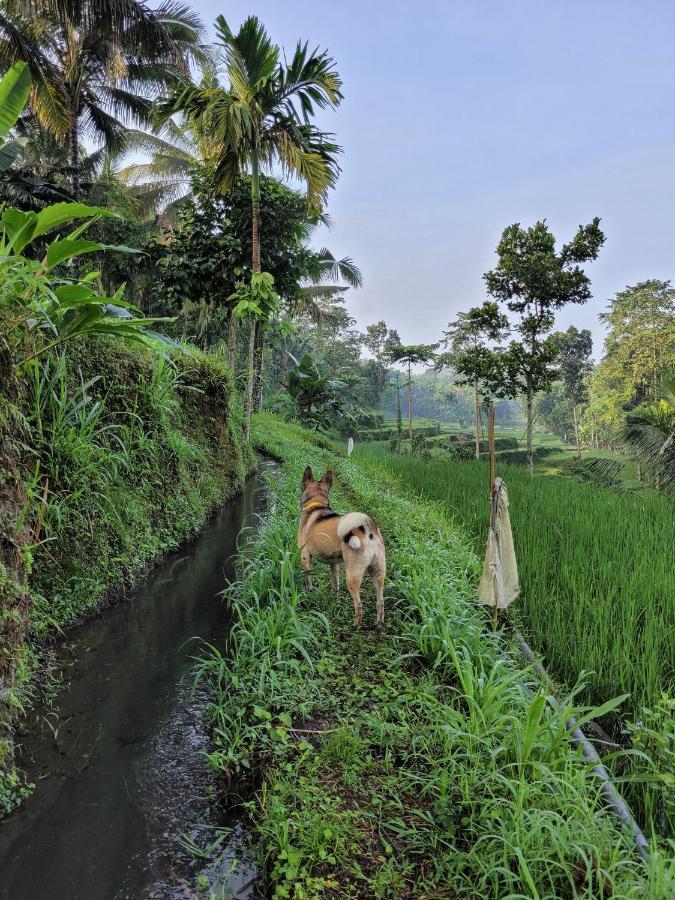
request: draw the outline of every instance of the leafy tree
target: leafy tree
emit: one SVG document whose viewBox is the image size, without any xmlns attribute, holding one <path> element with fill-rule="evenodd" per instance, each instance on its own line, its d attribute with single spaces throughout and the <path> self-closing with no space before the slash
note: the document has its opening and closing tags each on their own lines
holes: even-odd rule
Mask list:
<svg viewBox="0 0 675 900">
<path fill-rule="evenodd" d="M 167 0 L 152 12 L 141 0 L 70 0 L 66 3 L 28 0 L 6 0 L 0 12 L 0 67 L 6 69 L 19 59 L 26 62 L 33 78 L 30 107 L 39 124 L 58 137 L 67 137 L 69 152 L 69 170 L 72 195 L 77 199 L 80 194 L 80 140 L 82 135 L 104 143 L 109 151 L 119 151 L 124 145 L 127 120 L 148 122 L 152 93 L 167 87 L 188 70 L 189 61 L 206 58 L 201 43 L 202 26 L 199 18 L 186 7 Z"/>
<path fill-rule="evenodd" d="M 545 427 L 549 431 L 567 442 L 568 437 L 574 430 L 575 425 L 572 404 L 567 396 L 562 382 L 558 380 L 553 383 L 548 391 L 539 393 L 535 399 L 534 406 L 536 417 Z"/>
<path fill-rule="evenodd" d="M 438 344 L 421 344 L 419 345 L 404 345 L 392 346 L 389 352 L 389 359 L 393 362 L 407 367 L 408 405 L 408 425 L 409 437 L 411 441 L 413 436 L 412 423 L 413 414 L 412 395 L 412 366 L 426 364 L 433 362 Z"/>
<path fill-rule="evenodd" d="M 474 307 L 465 312 L 460 313 L 455 321 L 449 324 L 448 329 L 444 334 L 443 342 L 448 351 L 439 356 L 436 362 L 437 368 L 452 367 L 460 376 L 461 380 L 472 385 L 474 393 L 475 435 L 475 458 L 480 459 L 481 411 L 483 395 L 488 391 L 486 377 L 490 375 L 492 355 L 485 352 L 490 346 L 490 342 L 499 341 L 508 330 L 508 318 L 498 311 L 497 304 L 486 302 L 480 307 Z"/>
<path fill-rule="evenodd" d="M 289 371 L 287 379 L 287 391 L 295 402 L 300 420 L 305 424 L 316 429 L 326 429 L 342 421 L 353 422 L 355 418 L 346 395 L 347 384 L 341 380 L 322 375 L 314 360 L 305 354 L 300 361 Z"/>
<path fill-rule="evenodd" d="M 367 326 L 366 331 L 362 338 L 363 343 L 372 355 L 375 362 L 377 378 L 377 384 L 380 401 L 383 402 L 386 383 L 387 368 L 386 365 L 388 360 L 387 349 L 387 341 L 391 332 L 383 319 L 378 322 Z M 398 334 L 395 339 L 399 344 Z"/>
<path fill-rule="evenodd" d="M 659 399 L 662 380 L 667 372 L 675 367 L 675 291 L 668 282 L 652 279 L 627 288 L 617 294 L 600 318 L 609 328 L 605 342 L 604 355 L 589 383 L 590 403 L 585 419 L 610 440 L 618 434 L 625 420 L 626 411 L 648 401 L 655 402 Z"/>
<path fill-rule="evenodd" d="M 657 488 L 675 497 L 675 374 L 662 376 L 661 397 L 658 402 L 643 405 L 629 413 L 621 433 L 621 439 L 640 466 L 641 470 L 653 478 Z"/>
<path fill-rule="evenodd" d="M 581 458 L 581 449 L 579 428 L 580 420 L 579 406 L 588 400 L 586 381 L 592 370 L 591 356 L 592 352 L 592 336 L 590 330 L 586 329 L 579 330 L 575 326 L 571 326 L 564 332 L 557 332 L 552 336 L 557 348 L 557 361 L 564 397 L 571 403 L 573 415 L 575 438 L 578 458 Z"/>
<path fill-rule="evenodd" d="M 532 428 L 533 424 L 533 402 L 536 392 L 550 388 L 556 374 L 554 364 L 557 353 L 556 345 L 550 333 L 553 327 L 555 312 L 567 304 L 582 304 L 590 298 L 590 280 L 580 264 L 596 259 L 605 238 L 599 226 L 600 219 L 596 218 L 586 226 L 580 226 L 573 239 L 556 253 L 555 238 L 544 220 L 527 229 L 516 223 L 505 229 L 497 247 L 498 261 L 497 267 L 484 276 L 490 294 L 510 312 L 519 316 L 514 327 L 521 339 L 512 341 L 505 351 L 492 356 L 493 369 L 487 379 L 501 395 L 514 397 L 519 393 L 525 394 L 527 417 L 527 457 L 531 474 L 533 470 Z"/>
<path fill-rule="evenodd" d="M 342 99 L 340 80 L 331 57 L 326 52 L 309 52 L 306 44 L 298 43 L 289 63 L 282 62 L 280 48 L 270 40 L 262 23 L 254 16 L 247 18 L 236 35 L 221 15 L 216 21 L 217 39 L 224 56 L 229 85 L 225 88 L 183 83 L 159 108 L 160 120 L 179 112 L 202 133 L 212 135 L 217 147 L 216 172 L 220 189 L 229 188 L 242 172 L 251 171 L 251 227 L 252 275 L 261 272 L 260 234 L 260 169 L 278 161 L 287 172 L 305 181 L 309 205 L 317 212 L 325 200 L 328 189 L 335 184 L 339 170 L 336 159 L 339 147 L 311 123 L 317 108 L 336 107 Z M 246 422 L 250 422 L 254 399 L 262 368 L 262 337 L 254 320 L 248 372 Z"/>
<path fill-rule="evenodd" d="M 160 262 L 160 289 L 166 296 L 169 312 L 182 314 L 184 321 L 196 319 L 200 331 L 199 342 L 218 343 L 228 332 L 228 363 L 233 367 L 235 346 L 235 319 L 230 316 L 228 300 L 238 282 L 251 280 L 251 228 L 250 177 L 242 175 L 225 194 L 214 191 L 212 179 L 200 172 L 194 178 L 196 200 L 182 211 L 178 227 L 173 231 L 164 257 Z M 273 277 L 276 292 L 291 306 L 302 295 L 298 284 L 307 272 L 309 251 L 305 245 L 307 214 L 303 197 L 274 179 L 261 176 L 261 212 L 266 224 L 266 237 L 261 256 L 263 269 Z"/>
</svg>

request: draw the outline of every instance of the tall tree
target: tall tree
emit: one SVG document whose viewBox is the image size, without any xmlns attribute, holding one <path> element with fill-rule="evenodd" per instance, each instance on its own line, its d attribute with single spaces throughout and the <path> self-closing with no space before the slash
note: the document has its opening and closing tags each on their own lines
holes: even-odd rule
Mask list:
<svg viewBox="0 0 675 900">
<path fill-rule="evenodd" d="M 588 400 L 588 394 L 586 382 L 592 370 L 591 356 L 592 352 L 592 336 L 590 330 L 586 329 L 579 330 L 575 326 L 571 326 L 564 332 L 557 332 L 552 336 L 557 348 L 557 362 L 559 369 L 559 377 L 562 383 L 563 395 L 572 405 L 575 436 L 578 458 L 581 458 L 581 449 L 579 428 L 580 422 L 580 405 Z"/>
<path fill-rule="evenodd" d="M 378 322 L 367 326 L 366 331 L 362 338 L 363 344 L 372 355 L 375 362 L 377 375 L 378 389 L 381 402 L 384 403 L 384 394 L 386 383 L 387 343 L 387 339 L 390 333 L 388 326 L 383 319 Z"/>
<path fill-rule="evenodd" d="M 448 350 L 437 358 L 436 365 L 439 369 L 450 367 L 460 375 L 460 379 L 472 385 L 474 392 L 475 439 L 475 458 L 480 459 L 481 407 L 485 388 L 486 363 L 491 358 L 483 352 L 490 349 L 493 343 L 502 340 L 508 329 L 508 318 L 500 313 L 496 303 L 487 302 L 481 307 L 474 307 L 465 312 L 459 313 L 457 319 L 448 325 L 448 330 L 444 332 L 443 343 Z"/>
<path fill-rule="evenodd" d="M 412 366 L 426 364 L 433 362 L 438 344 L 404 345 L 392 346 L 389 352 L 389 359 L 393 362 L 407 367 L 408 407 L 408 422 L 409 438 L 412 442 L 413 431 L 412 426 L 413 413 L 412 394 Z"/>
<path fill-rule="evenodd" d="M 202 132 L 212 135 L 219 148 L 215 165 L 220 188 L 228 188 L 241 172 L 251 171 L 252 247 L 251 273 L 255 275 L 261 271 L 260 244 L 260 170 L 278 163 L 288 173 L 306 182 L 308 205 L 317 213 L 325 201 L 328 189 L 335 184 L 339 171 L 337 156 L 339 149 L 328 134 L 315 127 L 311 121 L 318 109 L 337 107 L 342 100 L 341 83 L 332 58 L 325 52 L 309 51 L 307 44 L 298 43 L 290 62 L 282 61 L 280 47 L 271 41 L 262 23 L 254 15 L 247 18 L 236 35 L 223 17 L 216 19 L 217 40 L 224 56 L 228 85 L 224 87 L 205 87 L 188 83 L 182 85 L 158 107 L 160 121 L 180 112 Z M 256 383 L 260 383 L 262 367 L 262 334 L 254 318 L 249 362 L 246 419 L 248 434 Z"/>
<path fill-rule="evenodd" d="M 590 402 L 584 414 L 584 423 L 591 428 L 596 440 L 613 443 L 623 428 L 628 411 L 647 401 L 657 401 L 660 395 L 660 385 L 667 373 L 675 367 L 675 290 L 668 281 L 651 279 L 625 288 L 610 301 L 608 310 L 599 317 L 609 328 L 605 341 L 603 358 L 596 368 L 588 384 Z"/>
<path fill-rule="evenodd" d="M 116 152 L 123 148 L 127 123 L 133 120 L 140 123 L 148 122 L 152 96 L 188 73 L 190 61 L 205 59 L 201 22 L 196 14 L 173 0 L 166 0 L 153 11 L 141 0 L 68 0 L 62 3 L 51 0 L 5 0 L 0 11 L 0 68 L 5 70 L 19 59 L 27 62 L 33 81 L 30 102 L 31 111 L 42 127 L 67 142 L 71 193 L 79 198 L 81 137 L 104 143 L 109 151 Z"/>
<path fill-rule="evenodd" d="M 557 352 L 555 343 L 551 336 L 556 311 L 568 304 L 584 304 L 590 297 L 590 279 L 579 264 L 596 259 L 605 238 L 599 226 L 600 220 L 596 217 L 587 226 L 580 226 L 572 240 L 556 252 L 555 238 L 544 220 L 526 229 L 516 223 L 506 228 L 497 247 L 498 265 L 484 276 L 489 293 L 510 312 L 519 317 L 514 327 L 521 339 L 510 343 L 509 348 L 500 355 L 501 378 L 497 379 L 505 396 L 513 396 L 520 392 L 525 393 L 527 416 L 527 454 L 529 469 L 533 474 L 533 401 L 536 392 L 550 387 L 556 375 L 553 365 Z"/>
</svg>

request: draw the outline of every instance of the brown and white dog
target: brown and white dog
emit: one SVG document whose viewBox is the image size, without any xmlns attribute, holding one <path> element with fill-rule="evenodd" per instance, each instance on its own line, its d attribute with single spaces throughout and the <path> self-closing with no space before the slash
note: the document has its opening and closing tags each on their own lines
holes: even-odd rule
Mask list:
<svg viewBox="0 0 675 900">
<path fill-rule="evenodd" d="M 342 562 L 345 566 L 347 587 L 352 598 L 354 607 L 354 624 L 359 627 L 362 622 L 361 584 L 366 571 L 370 577 L 375 589 L 377 605 L 377 625 L 384 624 L 384 603 L 383 594 L 386 571 L 386 560 L 384 543 L 380 530 L 370 517 L 357 511 L 341 516 L 330 509 L 328 494 L 333 482 L 332 473 L 328 470 L 320 481 L 314 480 L 312 468 L 306 467 L 302 483 L 301 515 L 298 532 L 301 564 L 307 575 L 308 587 L 312 591 L 311 560 L 315 558 L 331 566 L 331 581 L 335 592 L 339 592 L 339 566 Z"/>
</svg>

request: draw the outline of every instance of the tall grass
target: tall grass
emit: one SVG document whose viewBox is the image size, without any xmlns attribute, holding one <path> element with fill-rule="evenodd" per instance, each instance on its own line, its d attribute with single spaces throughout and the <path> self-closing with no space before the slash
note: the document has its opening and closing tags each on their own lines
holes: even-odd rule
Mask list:
<svg viewBox="0 0 675 900">
<path fill-rule="evenodd" d="M 626 741 L 621 725 L 628 725 L 632 746 L 645 754 L 624 761 L 630 799 L 646 823 L 666 835 L 675 834 L 675 803 L 672 796 L 675 773 L 675 707 L 671 699 L 675 682 L 675 565 L 675 508 L 667 499 L 653 492 L 638 495 L 618 494 L 601 487 L 552 476 L 531 478 L 520 465 L 497 467 L 507 484 L 522 591 L 513 608 L 555 678 L 572 686 L 583 673 L 584 686 L 580 696 L 585 702 L 599 704 L 621 694 L 629 694 L 622 718 L 615 718 L 611 726 L 618 741 Z M 356 451 L 362 463 L 399 478 L 414 494 L 437 502 L 451 525 L 468 533 L 477 552 L 483 554 L 489 515 L 487 475 L 485 463 L 442 459 L 423 460 L 391 454 L 379 445 L 361 445 Z"/>
<path fill-rule="evenodd" d="M 610 888 L 614 897 L 663 897 L 673 885 L 672 865 L 656 852 L 649 873 L 632 856 L 630 841 L 603 812 L 597 786 L 568 742 L 564 710 L 558 713 L 485 622 L 471 595 L 479 564 L 466 539 L 452 529 L 432 503 L 410 501 L 359 465 L 319 448 L 297 428 L 263 417 L 255 427 L 256 442 L 284 462 L 275 504 L 254 546 L 246 549 L 240 578 L 227 593 L 236 619 L 231 650 L 225 658 L 212 651 L 200 664 L 213 689 L 214 767 L 225 776 L 251 768 L 260 780 L 258 792 L 247 805 L 273 896 L 322 896 L 603 897 Z M 306 464 L 335 471 L 334 508 L 366 508 L 381 525 L 387 545 L 389 572 L 386 591 L 387 625 L 383 631 L 351 631 L 351 602 L 330 592 L 326 568 L 318 568 L 315 592 L 305 592 L 295 548 L 300 477 Z M 374 618 L 374 602 L 366 596 L 365 611 Z"/>
</svg>

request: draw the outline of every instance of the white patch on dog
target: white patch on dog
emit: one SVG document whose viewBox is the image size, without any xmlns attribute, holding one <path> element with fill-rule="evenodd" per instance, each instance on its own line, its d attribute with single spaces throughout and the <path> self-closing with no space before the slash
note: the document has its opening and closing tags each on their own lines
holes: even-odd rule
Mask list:
<svg viewBox="0 0 675 900">
<path fill-rule="evenodd" d="M 354 535 L 352 535 L 349 540 L 348 543 L 351 548 L 355 550 L 361 549 L 361 543 L 358 537 Z"/>
</svg>

